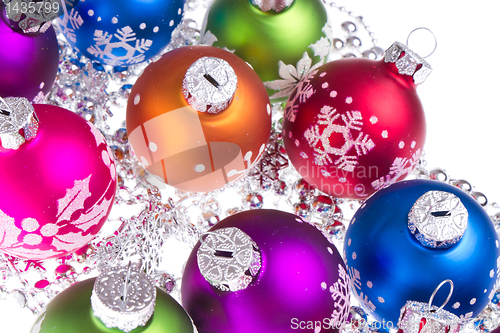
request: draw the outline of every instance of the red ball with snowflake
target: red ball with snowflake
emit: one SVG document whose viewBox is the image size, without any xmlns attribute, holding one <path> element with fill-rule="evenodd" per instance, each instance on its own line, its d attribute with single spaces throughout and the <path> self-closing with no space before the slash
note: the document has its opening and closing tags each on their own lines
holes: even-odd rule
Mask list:
<svg viewBox="0 0 500 333">
<path fill-rule="evenodd" d="M 406 177 L 418 165 L 425 139 L 426 128 L 424 112 L 416 90 L 417 85 L 423 82 L 432 68 L 420 57 L 400 43 L 395 42 L 384 54 L 384 59 L 378 61 L 361 58 L 343 59 L 328 63 L 308 73 L 291 94 L 286 106 L 283 128 L 283 134 L 285 147 L 292 163 L 299 173 L 309 184 L 325 193 L 336 197 L 351 198 L 364 198 L 376 191 Z"/>
<path fill-rule="evenodd" d="M 10 98 L 0 99 L 0 186 L 1 190 L 0 211 L 0 251 L 22 258 L 35 260 L 53 258 L 66 255 L 82 247 L 94 238 L 105 222 L 113 204 L 116 190 L 116 171 L 114 161 L 103 136 L 93 125 L 71 111 L 56 106 L 41 104 L 31 105 L 26 98 Z"/>
</svg>

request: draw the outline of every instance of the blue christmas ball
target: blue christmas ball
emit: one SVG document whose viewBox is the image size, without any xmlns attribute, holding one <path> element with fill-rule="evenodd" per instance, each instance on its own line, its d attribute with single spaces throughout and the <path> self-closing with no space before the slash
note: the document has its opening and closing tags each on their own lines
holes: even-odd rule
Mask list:
<svg viewBox="0 0 500 333">
<path fill-rule="evenodd" d="M 354 294 L 363 307 L 379 321 L 392 322 L 395 328 L 402 307 L 409 300 L 428 303 L 433 293 L 441 282 L 447 279 L 452 280 L 454 286 L 452 294 L 444 309 L 464 319 L 475 317 L 484 309 L 497 291 L 500 272 L 499 265 L 500 258 L 499 239 L 491 220 L 483 208 L 468 194 L 458 188 L 442 182 L 426 180 L 410 180 L 397 183 L 377 192 L 364 202 L 352 219 L 345 236 L 344 252 Z M 438 307 L 445 302 L 451 288 L 447 283 L 436 291 L 432 304 Z M 451 241 L 431 241 L 433 237 L 444 236 L 451 237 Z"/>
<path fill-rule="evenodd" d="M 80 0 L 73 8 L 69 9 L 65 15 L 58 19 L 58 24 L 67 40 L 78 52 L 87 57 L 105 64 L 115 66 L 128 66 L 143 62 L 158 54 L 167 46 L 171 39 L 172 32 L 181 21 L 184 9 L 185 0 Z"/>
</svg>

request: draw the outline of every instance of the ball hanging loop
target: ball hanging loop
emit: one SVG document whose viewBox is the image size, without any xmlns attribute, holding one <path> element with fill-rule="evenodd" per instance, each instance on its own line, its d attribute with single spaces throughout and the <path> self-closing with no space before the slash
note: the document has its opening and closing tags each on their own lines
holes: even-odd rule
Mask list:
<svg viewBox="0 0 500 333">
<path fill-rule="evenodd" d="M 430 53 L 425 56 L 422 56 L 420 57 L 424 59 L 430 57 L 435 51 L 437 47 L 437 39 L 433 32 L 429 29 L 424 27 L 418 27 L 410 32 L 407 37 L 406 44 L 406 46 L 410 47 L 409 43 L 410 39 L 411 36 L 415 34 L 415 32 L 420 31 L 426 31 L 430 33 L 434 41 L 434 45 Z"/>
<path fill-rule="evenodd" d="M 454 287 L 453 281 L 449 279 L 446 279 L 439 284 L 433 292 L 429 300 L 428 306 L 430 310 L 431 308 L 432 310 L 432 303 L 434 299 L 434 298 L 438 291 L 445 283 L 449 283 L 450 285 L 450 290 L 448 295 L 446 299 L 443 303 L 436 311 L 441 311 L 446 305 L 449 301 L 453 293 Z"/>
</svg>

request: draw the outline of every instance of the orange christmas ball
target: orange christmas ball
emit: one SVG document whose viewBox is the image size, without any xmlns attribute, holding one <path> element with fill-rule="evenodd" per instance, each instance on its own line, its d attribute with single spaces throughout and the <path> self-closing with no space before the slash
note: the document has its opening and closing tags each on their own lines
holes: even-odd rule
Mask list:
<svg viewBox="0 0 500 333">
<path fill-rule="evenodd" d="M 260 158 L 269 139 L 271 126 L 271 108 L 266 89 L 257 75 L 249 65 L 238 57 L 224 50 L 208 46 L 189 46 L 173 50 L 165 54 L 157 61 L 148 66 L 132 88 L 127 107 L 126 125 L 130 143 L 135 154 L 146 169 L 167 184 L 184 191 L 207 192 L 221 188 L 226 184 L 242 177 Z"/>
</svg>

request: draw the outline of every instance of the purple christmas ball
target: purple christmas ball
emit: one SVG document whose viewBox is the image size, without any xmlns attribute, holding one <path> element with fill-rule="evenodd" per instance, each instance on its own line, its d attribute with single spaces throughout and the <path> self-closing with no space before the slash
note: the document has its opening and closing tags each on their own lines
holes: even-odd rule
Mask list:
<svg viewBox="0 0 500 333">
<path fill-rule="evenodd" d="M 336 332 L 346 320 L 349 310 L 349 281 L 343 261 L 335 246 L 330 243 L 317 228 L 294 215 L 276 210 L 252 210 L 233 215 L 221 221 L 201 236 L 201 241 L 194 248 L 186 264 L 181 289 L 182 304 L 190 315 L 200 333 L 289 333 L 304 330 L 321 328 L 321 332 Z"/>
<path fill-rule="evenodd" d="M 50 90 L 55 80 L 58 69 L 59 59 L 59 50 L 56 36 L 53 26 L 43 33 L 31 34 L 26 34 L 12 30 L 3 5 L 0 1 L 0 46 L 0 71 L 1 75 L 0 86 L 0 97 L 24 97 L 31 101 L 41 102 Z"/>
</svg>

